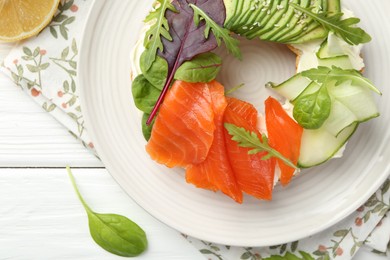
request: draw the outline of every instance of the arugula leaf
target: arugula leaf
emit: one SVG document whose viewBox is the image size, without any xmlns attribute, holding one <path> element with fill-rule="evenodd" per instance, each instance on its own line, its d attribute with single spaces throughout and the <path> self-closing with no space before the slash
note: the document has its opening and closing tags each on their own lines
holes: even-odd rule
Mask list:
<svg viewBox="0 0 390 260">
<path fill-rule="evenodd" d="M 302 75 L 312 80 L 323 84 L 327 81 L 335 81 L 335 85 L 337 86 L 347 81 L 351 81 L 352 84 L 368 88 L 380 95 L 382 94 L 374 85 L 370 80 L 362 76 L 362 75 L 359 71 L 351 69 L 347 70 L 334 66 L 331 68 L 320 66 L 319 67 L 302 72 Z"/>
<path fill-rule="evenodd" d="M 331 99 L 328 92 L 326 85 L 322 85 L 316 92 L 299 97 L 294 103 L 293 116 L 302 127 L 308 129 L 317 129 L 321 127 L 330 114 L 331 106 Z"/>
<path fill-rule="evenodd" d="M 153 107 L 161 92 L 160 90 L 155 87 L 147 80 L 143 74 L 139 74 L 134 80 L 132 84 L 132 93 L 135 104 L 138 109 L 146 113 L 150 113 L 152 111 Z"/>
<path fill-rule="evenodd" d="M 163 87 L 165 83 L 168 72 L 168 65 L 165 59 L 164 59 L 159 56 L 157 56 L 155 60 L 149 68 L 147 68 L 146 63 L 148 53 L 149 52 L 145 51 L 141 54 L 140 61 L 140 66 L 142 73 L 144 76 L 152 85 L 160 90 L 162 90 Z"/>
<path fill-rule="evenodd" d="M 131 257 L 139 255 L 146 250 L 148 244 L 145 232 L 135 223 L 126 217 L 115 214 L 100 214 L 92 211 L 82 197 L 77 187 L 73 176 L 69 167 L 67 166 L 66 168 L 73 187 L 80 201 L 86 210 L 88 217 L 90 233 L 95 242 L 104 249 L 109 252 L 120 256 Z"/>
<path fill-rule="evenodd" d="M 206 39 L 208 38 L 211 30 L 216 38 L 219 47 L 221 44 L 221 39 L 223 40 L 229 52 L 233 54 L 233 55 L 241 60 L 242 56 L 240 50 L 238 46 L 239 45 L 239 41 L 231 36 L 229 30 L 219 25 L 214 21 L 201 9 L 194 4 L 190 4 L 190 6 L 194 11 L 194 22 L 198 27 L 200 20 L 204 20 L 206 25 L 205 32 L 204 30 L 204 35 Z"/>
<path fill-rule="evenodd" d="M 161 36 L 168 40 L 173 40 L 169 32 L 169 27 L 165 14 L 167 10 L 176 11 L 175 7 L 170 3 L 170 0 L 157 0 L 155 9 L 152 10 L 145 19 L 144 22 L 154 22 L 145 35 L 144 42 L 144 46 L 146 49 L 145 65 L 145 69 L 148 70 L 152 65 L 156 58 L 157 52 L 158 50 L 163 51 L 164 47 L 161 38 Z"/>
<path fill-rule="evenodd" d="M 175 79 L 180 80 L 188 82 L 202 82 L 206 83 L 211 81 L 215 79 L 219 72 L 222 64 L 222 59 L 217 55 L 213 53 L 208 52 L 208 53 L 201 54 L 195 57 L 191 61 L 187 61 L 182 64 L 176 72 Z"/>
<path fill-rule="evenodd" d="M 281 160 L 290 167 L 297 169 L 297 166 L 292 163 L 292 162 L 270 146 L 268 142 L 268 138 L 264 135 L 262 135 L 261 141 L 257 134 L 257 133 L 249 131 L 244 128 L 229 123 L 225 123 L 224 126 L 232 137 L 232 140 L 237 142 L 240 147 L 251 148 L 253 149 L 248 152 L 248 154 L 255 154 L 261 152 L 267 152 L 268 154 L 262 157 L 263 161 L 273 157 L 277 158 Z"/>
<path fill-rule="evenodd" d="M 366 43 L 371 41 L 371 37 L 363 29 L 354 26 L 361 21 L 360 19 L 355 17 L 349 18 L 342 20 L 343 13 L 337 13 L 330 16 L 326 13 L 315 13 L 306 8 L 304 8 L 294 3 L 290 3 L 291 6 L 312 18 L 317 22 L 321 24 L 325 29 L 332 31 L 337 35 L 345 40 L 348 44 L 353 45 L 357 45 L 361 43 Z"/>
<path fill-rule="evenodd" d="M 218 47 L 217 39 L 212 35 L 205 40 L 204 33 L 206 26 L 204 21 L 200 22 L 199 26 L 195 25 L 194 20 L 194 10 L 188 5 L 194 4 L 206 12 L 215 23 L 222 26 L 226 17 L 226 12 L 220 10 L 225 10 L 223 0 L 173 0 L 172 5 L 176 8 L 176 13 L 171 10 L 167 10 L 165 15 L 170 29 L 172 39 L 170 40 L 164 37 L 160 38 L 164 47 L 162 52 L 159 48 L 158 55 L 166 60 L 168 64 L 168 72 L 167 79 L 160 95 L 147 121 L 147 125 L 151 123 L 164 99 L 167 92 L 174 78 L 174 76 L 177 70 L 184 62 L 192 59 L 197 55 L 211 51 Z"/>
</svg>

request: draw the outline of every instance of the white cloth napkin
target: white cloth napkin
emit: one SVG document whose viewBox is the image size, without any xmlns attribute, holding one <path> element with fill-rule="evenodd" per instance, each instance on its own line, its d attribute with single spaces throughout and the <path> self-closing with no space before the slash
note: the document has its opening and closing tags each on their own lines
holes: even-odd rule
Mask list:
<svg viewBox="0 0 390 260">
<path fill-rule="evenodd" d="M 66 0 L 61 2 L 59 10 L 51 24 L 37 36 L 17 44 L 5 58 L 0 69 L 4 73 L 13 79 L 16 85 L 21 88 L 29 95 L 44 109 L 59 121 L 77 138 L 88 148 L 94 152 L 92 143 L 84 126 L 84 121 L 79 102 L 79 90 L 77 84 L 77 65 L 80 41 L 89 8 L 93 5 L 91 1 L 76 0 Z M 350 259 L 363 246 L 376 253 L 390 256 L 388 249 L 390 237 L 390 222 L 389 217 L 384 217 L 390 208 L 390 177 L 377 192 L 363 205 L 343 221 L 314 236 L 286 244 L 260 248 L 251 248 L 233 247 L 226 245 L 218 245 L 182 235 L 195 246 L 209 259 L 259 259 L 272 255 L 283 256 L 288 253 L 297 256 L 289 259 Z M 274 257 L 273 259 L 287 259 Z"/>
</svg>

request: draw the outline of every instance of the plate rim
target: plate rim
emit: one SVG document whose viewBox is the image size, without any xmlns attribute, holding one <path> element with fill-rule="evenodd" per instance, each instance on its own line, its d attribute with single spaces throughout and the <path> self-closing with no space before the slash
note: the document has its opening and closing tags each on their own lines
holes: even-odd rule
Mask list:
<svg viewBox="0 0 390 260">
<path fill-rule="evenodd" d="M 85 68 L 88 67 L 85 62 L 90 55 L 90 50 L 88 47 L 91 43 L 91 34 L 98 18 L 99 14 L 107 2 L 103 0 L 94 0 L 86 17 L 83 33 L 81 38 L 80 49 L 79 62 L 77 70 L 78 75 L 77 82 L 80 92 L 80 103 L 83 113 L 86 129 L 88 129 L 88 133 L 94 143 L 95 148 L 108 172 L 126 194 L 140 206 L 145 211 L 163 224 L 173 228 L 180 232 L 189 233 L 194 233 L 185 228 L 174 223 L 161 220 L 157 212 L 140 204 L 121 184 L 116 174 L 113 174 L 115 167 L 105 160 L 106 156 L 103 149 L 100 149 L 100 145 L 96 141 L 95 137 L 97 136 L 96 131 L 92 124 L 92 120 L 89 112 L 87 99 L 85 93 L 85 87 L 88 83 Z M 290 237 L 286 240 L 280 243 L 286 243 L 305 238 L 312 235 L 317 234 L 338 223 L 347 217 L 372 196 L 390 175 L 390 170 L 386 173 L 376 180 L 359 200 L 355 200 L 351 206 L 338 211 L 336 215 L 331 220 L 326 222 L 326 223 L 311 229 L 298 235 L 286 235 L 283 237 Z M 212 242 L 222 244 L 228 244 L 232 246 L 247 247 L 271 246 L 276 244 L 273 242 L 255 243 L 248 242 L 244 243 L 237 243 L 225 238 L 219 237 L 220 238 L 210 237 L 209 236 L 202 234 L 194 236 L 198 239 L 206 240 Z"/>
</svg>

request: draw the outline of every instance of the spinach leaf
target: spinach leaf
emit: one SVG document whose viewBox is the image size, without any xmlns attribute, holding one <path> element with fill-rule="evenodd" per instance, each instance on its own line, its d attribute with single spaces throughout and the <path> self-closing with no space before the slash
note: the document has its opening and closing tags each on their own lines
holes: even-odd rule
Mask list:
<svg viewBox="0 0 390 260">
<path fill-rule="evenodd" d="M 164 59 L 159 56 L 157 56 L 149 68 L 146 66 L 148 57 L 147 51 L 145 51 L 141 54 L 140 61 L 140 66 L 142 73 L 144 76 L 152 85 L 160 90 L 162 90 L 163 87 L 165 83 L 168 72 L 168 65 L 165 59 Z"/>
<path fill-rule="evenodd" d="M 316 129 L 320 128 L 327 118 L 329 117 L 331 108 L 331 99 L 327 89 L 326 84 L 323 84 L 318 90 L 313 93 L 304 95 L 296 100 L 294 104 L 293 116 L 302 127 L 308 129 Z"/>
<path fill-rule="evenodd" d="M 107 251 L 120 256 L 131 257 L 136 256 L 144 252 L 147 247 L 147 240 L 145 232 L 134 222 L 123 216 L 115 214 L 100 214 L 91 210 L 82 197 L 77 187 L 73 176 L 69 167 L 67 167 L 68 174 L 70 178 L 75 191 L 79 199 L 83 205 L 86 211 L 88 216 L 90 233 L 95 242 L 100 246 Z"/>
<path fill-rule="evenodd" d="M 146 122 L 149 117 L 149 114 L 145 113 L 144 112 L 142 119 L 142 132 L 144 137 L 146 141 L 150 141 L 149 140 L 151 136 L 152 130 L 154 123 L 155 120 L 153 120 L 151 124 L 147 125 Z"/>
<path fill-rule="evenodd" d="M 222 64 L 222 59 L 217 55 L 213 53 L 208 52 L 208 53 L 201 54 L 195 57 L 190 61 L 185 62 L 180 66 L 175 75 L 175 79 L 184 81 L 189 82 L 202 82 L 206 83 L 211 81 L 215 79 L 219 72 Z"/>
<path fill-rule="evenodd" d="M 153 107 L 159 96 L 161 91 L 155 87 L 147 80 L 143 74 L 139 74 L 134 80 L 132 84 L 132 93 L 135 104 L 138 109 L 146 113 L 150 113 L 153 108 Z"/>
</svg>

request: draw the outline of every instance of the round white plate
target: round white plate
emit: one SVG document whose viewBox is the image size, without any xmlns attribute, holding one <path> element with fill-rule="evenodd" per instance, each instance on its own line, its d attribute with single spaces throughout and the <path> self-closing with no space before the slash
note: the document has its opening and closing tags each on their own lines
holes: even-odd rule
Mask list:
<svg viewBox="0 0 390 260">
<path fill-rule="evenodd" d="M 90 13 L 83 41 L 79 67 L 80 85 L 83 91 L 82 105 L 87 127 L 100 157 L 113 177 L 133 199 L 153 216 L 170 226 L 186 234 L 202 239 L 218 243 L 243 246 L 261 246 L 279 244 L 309 236 L 338 222 L 356 209 L 378 189 L 390 172 L 390 92 L 388 86 L 390 79 L 390 37 L 386 32 L 390 31 L 390 21 L 385 10 L 390 10 L 390 2 L 386 0 L 367 1 L 363 0 L 344 1 L 362 20 L 361 24 L 373 37 L 373 41 L 365 46 L 363 54 L 366 62 L 366 75 L 382 90 L 383 96 L 378 101 L 382 116 L 361 125 L 350 142 L 343 158 L 333 160 L 321 166 L 307 170 L 286 188 L 276 187 L 273 200 L 269 202 L 259 201 L 249 197 L 240 205 L 223 195 L 195 188 L 185 182 L 183 171 L 179 169 L 168 169 L 152 161 L 144 150 L 145 142 L 142 136 L 139 113 L 132 102 L 130 72 L 130 52 L 136 41 L 144 19 L 153 0 L 143 1 L 130 0 L 124 1 L 111 1 L 97 0 Z M 226 58 L 220 79 L 226 85 L 230 87 L 243 82 L 247 85 L 235 94 L 244 98 L 259 106 L 264 98 L 263 86 L 267 81 L 281 82 L 294 73 L 294 56 L 282 45 L 254 41 L 243 43 L 244 62 L 237 61 L 230 57 Z"/>
</svg>

